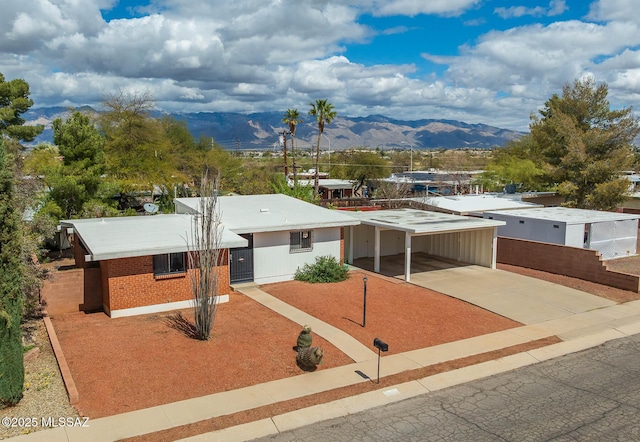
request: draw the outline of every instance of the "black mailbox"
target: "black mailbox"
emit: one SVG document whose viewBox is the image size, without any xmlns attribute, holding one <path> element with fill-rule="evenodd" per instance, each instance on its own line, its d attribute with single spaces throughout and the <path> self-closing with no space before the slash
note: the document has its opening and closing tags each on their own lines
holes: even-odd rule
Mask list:
<svg viewBox="0 0 640 442">
<path fill-rule="evenodd" d="M 373 345 L 378 349 L 383 352 L 387 352 L 388 350 L 388 344 L 384 342 L 378 338 L 374 338 Z"/>
</svg>

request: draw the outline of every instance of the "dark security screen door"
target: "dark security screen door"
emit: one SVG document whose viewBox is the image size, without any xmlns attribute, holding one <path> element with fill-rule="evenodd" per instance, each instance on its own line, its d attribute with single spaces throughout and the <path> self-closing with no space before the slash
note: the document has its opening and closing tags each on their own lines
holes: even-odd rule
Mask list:
<svg viewBox="0 0 640 442">
<path fill-rule="evenodd" d="M 253 234 L 241 234 L 242 237 L 248 240 L 248 246 L 244 248 L 236 248 L 230 249 L 230 282 L 235 283 L 249 281 L 253 281 L 254 276 L 253 267 Z"/>
</svg>

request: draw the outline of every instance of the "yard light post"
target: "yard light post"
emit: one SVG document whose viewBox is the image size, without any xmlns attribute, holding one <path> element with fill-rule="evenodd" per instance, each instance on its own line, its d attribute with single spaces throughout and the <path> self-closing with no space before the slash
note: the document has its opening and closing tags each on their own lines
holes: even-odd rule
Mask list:
<svg viewBox="0 0 640 442">
<path fill-rule="evenodd" d="M 363 308 L 363 322 L 362 326 L 365 327 L 366 325 L 366 309 L 367 289 L 367 278 L 365 275 L 363 278 L 363 289 L 364 295 Z"/>
</svg>

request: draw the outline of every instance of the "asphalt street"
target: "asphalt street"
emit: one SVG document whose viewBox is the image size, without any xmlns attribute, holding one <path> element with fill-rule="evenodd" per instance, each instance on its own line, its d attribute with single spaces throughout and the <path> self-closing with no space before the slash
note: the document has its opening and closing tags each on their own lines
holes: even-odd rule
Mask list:
<svg viewBox="0 0 640 442">
<path fill-rule="evenodd" d="M 364 412 L 323 422 L 261 439 L 263 441 L 527 441 L 640 441 L 640 334 L 632 337 L 611 341 L 601 346 L 474 382 L 453 387 Z"/>
</svg>

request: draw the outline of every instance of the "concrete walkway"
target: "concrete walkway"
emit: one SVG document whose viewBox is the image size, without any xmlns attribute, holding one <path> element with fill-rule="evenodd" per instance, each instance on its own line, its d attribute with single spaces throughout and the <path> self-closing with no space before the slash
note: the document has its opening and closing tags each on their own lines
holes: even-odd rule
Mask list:
<svg viewBox="0 0 640 442">
<path fill-rule="evenodd" d="M 314 333 L 327 340 L 357 363 L 375 358 L 377 354 L 348 334 L 339 329 L 324 322 L 272 296 L 261 290 L 255 284 L 244 284 L 242 285 L 235 285 L 234 289 L 247 296 L 259 303 L 296 323 L 302 325 L 309 325 Z"/>
<path fill-rule="evenodd" d="M 562 311 L 561 315 L 547 314 L 539 323 L 530 323 L 521 327 L 427 348 L 383 357 L 380 365 L 382 377 L 451 360 L 483 353 L 551 336 L 559 336 L 564 342 L 499 359 L 348 398 L 295 411 L 278 416 L 194 437 L 188 440 L 235 441 L 246 440 L 271 434 L 331 418 L 349 414 L 517 368 L 598 345 L 609 340 L 640 333 L 640 300 L 616 305 L 607 301 L 603 305 L 587 297 L 556 295 L 562 302 L 553 301 L 554 311 Z M 243 388 L 90 421 L 88 428 L 70 428 L 60 427 L 13 438 L 17 440 L 42 441 L 111 441 L 145 434 L 346 386 L 373 380 L 377 377 L 377 355 L 349 336 L 264 293 L 256 287 L 239 287 L 246 295 L 301 324 L 309 324 L 320 334 L 358 362 L 345 366 L 313 372 Z M 563 292 L 560 286 L 547 286 L 545 295 L 554 300 L 553 292 Z M 496 285 L 505 283 L 498 279 L 493 287 L 505 297 L 511 295 L 511 291 L 500 291 Z M 494 303 L 506 311 L 509 304 L 518 304 L 512 297 L 511 302 Z M 520 306 L 511 306 L 512 314 L 521 315 Z M 497 278 L 502 278 L 504 272 L 496 272 Z M 548 311 L 545 305 L 540 311 Z"/>
</svg>

